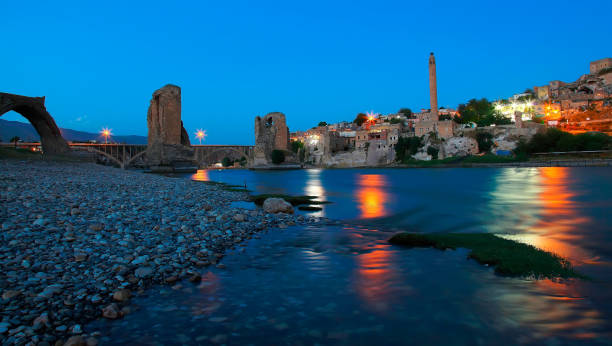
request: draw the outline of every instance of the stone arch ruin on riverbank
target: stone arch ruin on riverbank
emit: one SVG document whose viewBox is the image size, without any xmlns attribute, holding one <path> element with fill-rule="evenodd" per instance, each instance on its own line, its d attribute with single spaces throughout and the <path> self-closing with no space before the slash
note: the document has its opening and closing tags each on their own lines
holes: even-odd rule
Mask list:
<svg viewBox="0 0 612 346">
<path fill-rule="evenodd" d="M 52 155 L 57 154 L 63 154 L 69 152 L 69 147 L 66 141 L 62 136 L 60 131 L 54 120 L 47 110 L 44 104 L 46 97 L 30 97 L 5 93 L 0 93 L 0 116 L 10 111 L 15 111 L 27 119 L 32 125 L 40 136 L 41 143 L 44 153 Z"/>
</svg>

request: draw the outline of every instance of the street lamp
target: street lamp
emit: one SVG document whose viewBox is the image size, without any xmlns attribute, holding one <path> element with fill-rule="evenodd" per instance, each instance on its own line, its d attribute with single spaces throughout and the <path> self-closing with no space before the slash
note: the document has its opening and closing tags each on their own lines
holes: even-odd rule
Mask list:
<svg viewBox="0 0 612 346">
<path fill-rule="evenodd" d="M 112 134 L 111 129 L 107 128 L 103 128 L 101 132 L 101 134 L 105 139 L 105 144 L 108 144 L 108 139 Z"/>
<path fill-rule="evenodd" d="M 199 141 L 200 145 L 201 145 L 202 141 L 207 135 L 205 130 L 199 129 L 195 132 L 195 134 Z"/>
</svg>

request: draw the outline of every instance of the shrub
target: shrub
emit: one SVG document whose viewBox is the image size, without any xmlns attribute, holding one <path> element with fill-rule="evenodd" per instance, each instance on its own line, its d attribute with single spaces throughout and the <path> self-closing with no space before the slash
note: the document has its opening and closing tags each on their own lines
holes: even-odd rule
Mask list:
<svg viewBox="0 0 612 346">
<path fill-rule="evenodd" d="M 438 154 L 439 150 L 436 148 L 432 146 L 429 146 L 427 149 L 427 153 L 432 156 L 432 159 L 437 160 L 438 158 Z"/>
<path fill-rule="evenodd" d="M 272 151 L 271 156 L 272 162 L 275 164 L 279 164 L 285 161 L 285 155 L 283 151 L 281 150 L 276 150 L 276 149 Z"/>
<path fill-rule="evenodd" d="M 232 161 L 229 157 L 225 157 L 222 159 L 222 163 L 223 167 L 228 167 L 232 165 L 233 165 L 233 159 Z"/>
<path fill-rule="evenodd" d="M 294 153 L 298 153 L 298 152 L 300 148 L 304 148 L 304 143 L 298 140 L 291 142 L 291 149 Z"/>
<path fill-rule="evenodd" d="M 476 140 L 478 144 L 479 151 L 482 152 L 488 152 L 490 151 L 493 144 L 492 138 L 493 138 L 492 134 L 488 132 L 483 131 L 480 131 L 476 132 Z"/>
<path fill-rule="evenodd" d="M 397 160 L 401 162 L 409 158 L 416 153 L 421 146 L 421 137 L 400 137 L 395 147 L 396 155 Z"/>
</svg>

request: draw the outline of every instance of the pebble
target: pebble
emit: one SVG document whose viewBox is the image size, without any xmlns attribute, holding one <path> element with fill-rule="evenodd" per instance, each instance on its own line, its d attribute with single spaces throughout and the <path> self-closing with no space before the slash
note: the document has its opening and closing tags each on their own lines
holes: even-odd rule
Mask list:
<svg viewBox="0 0 612 346">
<path fill-rule="evenodd" d="M 115 291 L 113 295 L 113 299 L 116 301 L 123 302 L 129 300 L 131 296 L 131 293 L 129 289 L 120 289 L 122 290 Z"/>
<path fill-rule="evenodd" d="M 268 214 L 261 209 L 247 210 L 230 206 L 231 202 L 245 200 L 245 194 L 186 179 L 177 179 L 87 163 L 64 163 L 49 161 L 0 160 L 0 181 L 3 186 L 3 210 L 0 237 L 0 280 L 2 291 L 0 333 L 0 344 L 13 343 L 6 340 L 19 335 L 23 344 L 53 343 L 57 340 L 71 340 L 75 344 L 96 345 L 97 339 L 72 338 L 84 332 L 82 326 L 101 315 L 105 318 L 116 319 L 129 312 L 128 305 L 133 292 L 142 292 L 156 284 L 177 284 L 181 278 L 190 278 L 198 284 L 198 270 L 211 264 L 223 269 L 225 265 L 220 262 L 225 251 L 267 229 L 284 228 L 288 225 L 312 223 L 315 219 L 300 215 Z M 214 343 L 226 343 L 229 335 L 219 334 L 208 339 Z M 54 339 L 45 339 L 51 333 Z"/>
</svg>

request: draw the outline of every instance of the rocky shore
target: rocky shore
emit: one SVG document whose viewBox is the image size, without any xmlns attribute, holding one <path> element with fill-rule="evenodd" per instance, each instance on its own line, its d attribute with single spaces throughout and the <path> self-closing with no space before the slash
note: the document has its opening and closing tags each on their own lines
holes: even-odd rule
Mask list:
<svg viewBox="0 0 612 346">
<path fill-rule="evenodd" d="M 156 284 L 173 284 L 181 280 L 200 282 L 200 271 L 213 264 L 222 269 L 220 261 L 226 249 L 232 248 L 262 230 L 325 221 L 318 218 L 284 214 L 267 214 L 260 209 L 250 210 L 232 207 L 230 202 L 248 199 L 246 193 L 225 191 L 219 187 L 179 178 L 172 178 L 90 164 L 0 160 L 0 167 L 0 229 L 0 292 L 0 344 L 61 345 L 94 345 L 98 343 L 96 334 L 89 334 L 83 328 L 85 323 L 97 318 L 116 319 L 130 313 L 130 297 L 143 293 L 146 288 Z"/>
</svg>

